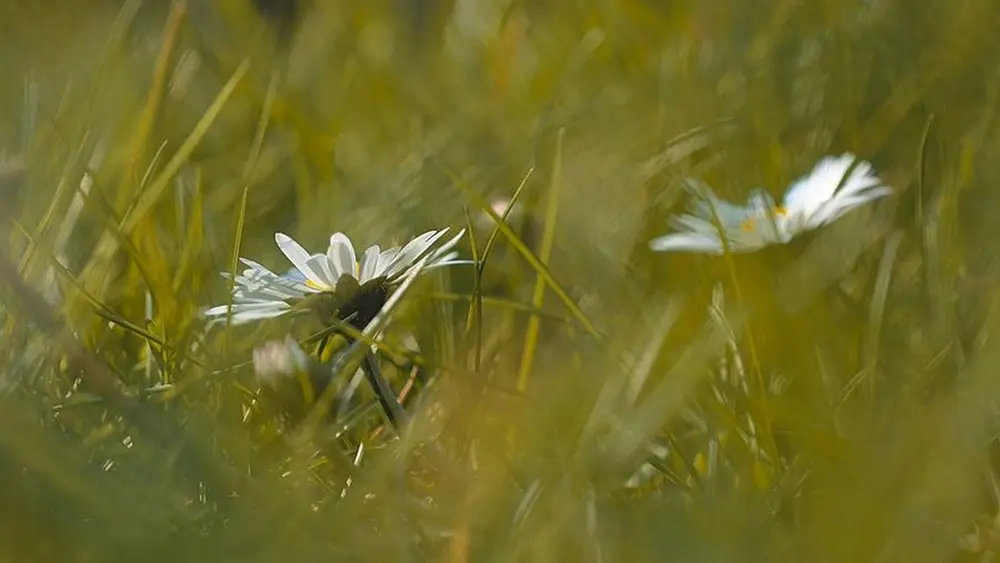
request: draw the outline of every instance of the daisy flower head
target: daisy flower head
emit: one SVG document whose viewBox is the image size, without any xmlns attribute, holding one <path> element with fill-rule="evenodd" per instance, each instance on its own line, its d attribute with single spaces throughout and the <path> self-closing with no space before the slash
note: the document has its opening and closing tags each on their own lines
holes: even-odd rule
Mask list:
<svg viewBox="0 0 1000 563">
<path fill-rule="evenodd" d="M 649 247 L 655 251 L 683 251 L 722 254 L 727 250 L 736 253 L 752 252 L 773 244 L 785 244 L 801 233 L 829 224 L 855 208 L 891 194 L 893 190 L 874 174 L 871 164 L 865 161 L 858 161 L 854 155 L 847 153 L 837 157 L 826 157 L 814 166 L 813 170 L 790 185 L 780 206 L 763 189 L 752 192 L 746 205 L 742 206 L 721 200 L 707 187 L 689 180 L 689 186 L 702 195 L 688 214 L 672 217 L 671 224 L 678 232 L 652 239 Z"/>
<path fill-rule="evenodd" d="M 244 258 L 239 259 L 248 268 L 233 278 L 232 309 L 232 324 L 236 325 L 283 315 L 291 311 L 296 304 L 310 298 L 335 295 L 340 299 L 332 300 L 338 310 L 350 305 L 356 294 L 370 295 L 372 291 L 364 292 L 366 288 L 376 289 L 375 293 L 385 294 L 425 258 L 424 270 L 445 266 L 468 263 L 457 259 L 457 252 L 452 250 L 464 234 L 464 229 L 442 244 L 438 244 L 449 231 L 446 229 L 427 231 L 400 247 L 393 247 L 383 250 L 377 245 L 370 246 L 358 257 L 349 238 L 341 232 L 331 235 L 326 253 L 309 253 L 296 241 L 284 233 L 276 233 L 275 241 L 280 250 L 293 266 L 287 273 L 279 275 L 258 263 Z M 205 316 L 225 319 L 228 309 L 227 304 L 205 310 Z M 230 278 L 229 274 L 224 272 L 223 277 Z"/>
</svg>

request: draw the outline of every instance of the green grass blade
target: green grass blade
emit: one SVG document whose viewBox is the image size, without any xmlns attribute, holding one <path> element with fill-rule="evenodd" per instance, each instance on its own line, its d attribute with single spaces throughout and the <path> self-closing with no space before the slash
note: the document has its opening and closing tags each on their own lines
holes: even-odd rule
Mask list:
<svg viewBox="0 0 1000 563">
<path fill-rule="evenodd" d="M 464 210 L 466 217 L 467 229 L 472 257 L 475 268 L 472 299 L 468 308 L 465 331 L 467 335 L 475 330 L 475 347 L 473 353 L 473 369 L 476 373 L 480 370 L 483 338 L 483 317 L 482 294 L 482 272 L 475 226 L 470 209 L 466 206 Z"/>
<path fill-rule="evenodd" d="M 565 130 L 560 128 L 557 140 L 556 152 L 548 195 L 545 221 L 538 258 L 542 264 L 547 264 L 551 257 L 558 214 L 558 204 L 562 186 L 562 156 L 563 142 Z M 517 382 L 517 389 L 522 392 L 526 390 L 528 379 L 532 366 L 537 347 L 541 320 L 537 315 L 530 315 L 528 322 Z M 545 280 L 542 276 L 537 275 L 531 304 L 533 308 L 540 309 L 543 303 L 546 286 Z"/>
<path fill-rule="evenodd" d="M 166 165 L 143 193 L 134 206 L 125 216 L 122 221 L 121 231 L 126 234 L 130 233 L 149 212 L 157 202 L 169 183 L 181 168 L 220 114 L 237 86 L 249 69 L 249 61 L 244 61 L 236 70 L 210 105 L 198 123 Z"/>
<path fill-rule="evenodd" d="M 231 329 L 232 313 L 233 290 L 235 286 L 235 278 L 239 269 L 239 262 L 243 239 L 247 206 L 249 187 L 244 187 L 238 216 L 236 229 L 229 267 L 230 278 L 227 289 L 227 299 L 226 328 L 223 343 L 223 356 L 228 351 L 228 347 Z"/>
<path fill-rule="evenodd" d="M 885 312 L 886 300 L 890 288 L 896 256 L 903 239 L 903 232 L 896 231 L 888 237 L 885 243 L 883 253 L 879 265 L 869 313 L 867 333 L 865 344 L 865 370 L 868 380 L 869 400 L 873 399 L 874 393 L 874 378 L 876 374 L 881 333 L 883 329 L 883 320 Z"/>
<path fill-rule="evenodd" d="M 548 269 L 501 218 L 482 197 L 467 185 L 451 171 L 447 170 L 449 175 L 457 187 L 463 191 L 479 208 L 490 216 L 497 228 L 545 281 L 570 312 L 591 336 L 601 339 L 601 334 L 594 325 L 557 281 Z"/>
</svg>

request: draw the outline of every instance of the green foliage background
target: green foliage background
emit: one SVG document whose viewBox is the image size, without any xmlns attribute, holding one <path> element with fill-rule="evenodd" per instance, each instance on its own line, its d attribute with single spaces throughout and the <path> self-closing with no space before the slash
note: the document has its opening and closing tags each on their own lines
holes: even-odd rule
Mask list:
<svg viewBox="0 0 1000 563">
<path fill-rule="evenodd" d="M 983 0 L 796 0 L 652 2 L 644 0 L 307 3 L 283 37 L 243 0 L 84 2 L 54 1 L 3 4 L 0 145 L 6 150 L 0 180 L 0 560 L 7 561 L 686 561 L 991 561 L 998 534 L 997 310 L 998 108 L 1000 4 Z M 254 347 L 289 333 L 302 339 L 323 327 L 306 317 L 208 331 L 199 311 L 226 300 L 226 272 L 238 254 L 283 271 L 273 232 L 286 232 L 313 249 L 341 230 L 359 245 L 399 243 L 426 229 L 470 226 L 462 256 L 478 260 L 491 233 L 500 233 L 479 280 L 470 266 L 427 275 L 411 292 L 387 328 L 383 367 L 416 418 L 399 438 L 386 426 L 369 389 L 362 387 L 349 415 L 306 433 L 288 425 L 258 392 L 250 359 Z M 684 205 L 680 178 L 698 175 L 734 201 L 761 185 L 776 195 L 823 156 L 849 151 L 869 160 L 897 195 L 784 246 L 748 255 L 719 257 L 651 253 L 646 245 Z M 524 185 L 506 229 L 496 231 L 484 208 Z M 416 356 L 400 344 L 410 336 L 420 345 Z"/>
</svg>

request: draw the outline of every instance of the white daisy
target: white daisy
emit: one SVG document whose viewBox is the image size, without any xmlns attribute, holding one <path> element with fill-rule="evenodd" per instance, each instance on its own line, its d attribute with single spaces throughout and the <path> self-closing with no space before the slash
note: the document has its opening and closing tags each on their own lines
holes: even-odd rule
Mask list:
<svg viewBox="0 0 1000 563">
<path fill-rule="evenodd" d="M 685 251 L 721 254 L 726 250 L 719 233 L 725 236 L 730 252 L 752 252 L 769 245 L 786 243 L 799 234 L 829 224 L 856 207 L 891 194 L 893 190 L 884 184 L 874 173 L 871 164 L 861 160 L 851 169 L 857 157 L 848 153 L 838 157 L 827 157 L 821 160 L 809 174 L 797 180 L 788 188 L 781 206 L 776 205 L 770 195 L 762 190 L 753 190 L 745 207 L 720 200 L 707 187 L 703 191 L 704 199 L 694 204 L 691 213 L 673 217 L 670 222 L 679 232 L 655 238 L 649 243 L 653 251 Z"/>
<path fill-rule="evenodd" d="M 285 275 L 278 275 L 260 264 L 245 258 L 240 259 L 248 268 L 234 278 L 232 309 L 232 325 L 279 316 L 289 311 L 294 303 L 314 294 L 336 291 L 337 285 L 343 276 L 350 276 L 360 285 L 381 278 L 390 286 L 399 282 L 430 251 L 430 255 L 424 269 L 467 263 L 456 259 L 458 253 L 451 251 L 465 233 L 464 229 L 454 237 L 432 251 L 431 250 L 448 232 L 448 228 L 426 232 L 416 237 L 405 245 L 381 250 L 378 245 L 370 246 L 358 259 L 351 241 L 342 233 L 332 234 L 326 254 L 310 254 L 297 242 L 283 233 L 277 233 L 274 238 L 279 248 L 294 266 Z M 220 305 L 206 310 L 205 315 L 211 317 L 226 317 L 227 305 Z M 223 276 L 229 279 L 230 275 L 224 271 Z"/>
<path fill-rule="evenodd" d="M 253 354 L 253 364 L 257 380 L 263 384 L 272 387 L 277 387 L 282 379 L 303 371 L 307 370 L 309 360 L 305 352 L 291 336 L 287 335 L 283 341 L 272 340 L 254 349 Z"/>
</svg>

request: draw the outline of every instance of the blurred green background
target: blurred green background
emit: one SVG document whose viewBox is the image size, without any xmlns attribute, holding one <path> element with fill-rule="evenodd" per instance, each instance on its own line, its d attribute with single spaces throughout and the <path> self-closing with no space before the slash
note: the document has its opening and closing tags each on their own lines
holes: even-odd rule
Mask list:
<svg viewBox="0 0 1000 563">
<path fill-rule="evenodd" d="M 1000 139 L 996 116 L 1000 91 L 1000 4 L 983 0 L 759 0 L 755 2 L 614 0 L 386 0 L 347 2 L 257 0 L 89 1 L 7 2 L 1 6 L 0 157 L 0 561 L 484 561 L 885 562 L 994 561 L 1000 547 L 998 290 Z M 387 327 L 382 365 L 415 421 L 397 438 L 363 384 L 347 415 L 304 437 L 259 393 L 250 361 L 254 347 L 289 333 L 302 339 L 322 328 L 308 316 L 209 330 L 199 312 L 227 300 L 224 278 L 238 254 L 284 272 L 273 234 L 280 230 L 319 252 L 332 232 L 345 231 L 358 246 L 398 244 L 428 229 L 472 227 L 459 249 L 465 259 L 479 258 L 494 227 L 483 206 L 504 204 L 524 186 L 479 280 L 471 267 L 456 267 L 421 278 Z M 871 162 L 896 195 L 783 246 L 731 257 L 651 253 L 648 239 L 668 232 L 667 217 L 683 209 L 685 176 L 703 177 L 724 197 L 742 202 L 754 186 L 776 195 L 823 156 L 850 151 Z"/>
</svg>

